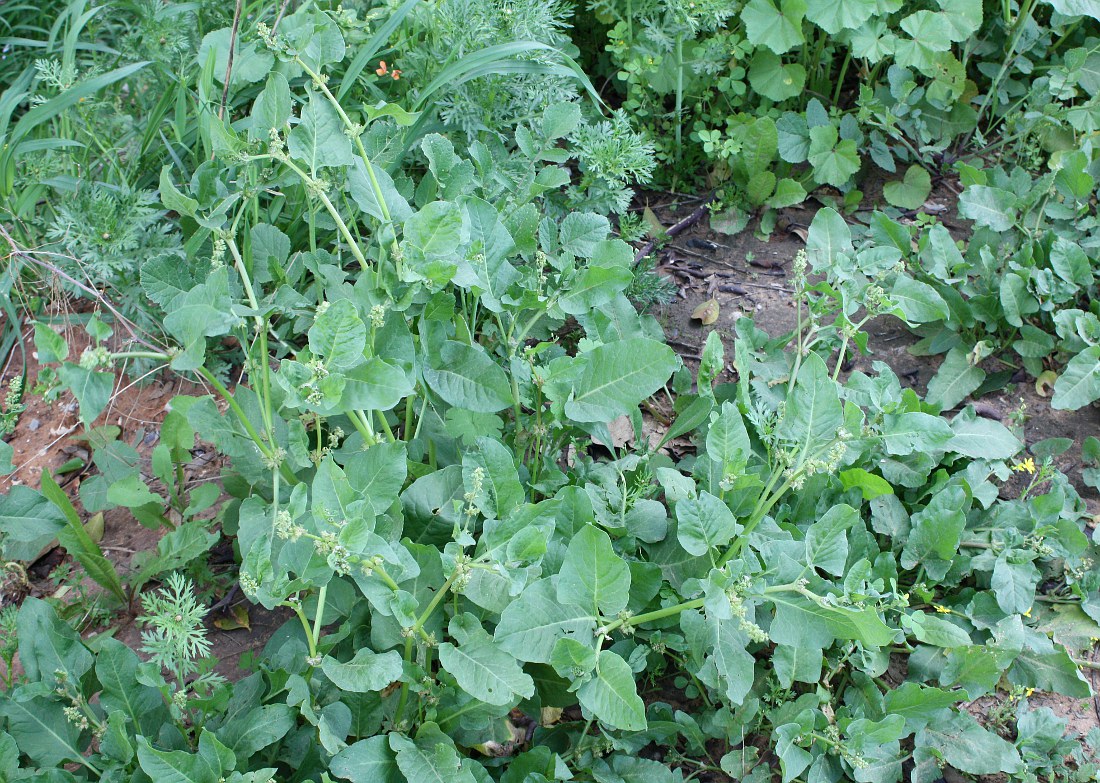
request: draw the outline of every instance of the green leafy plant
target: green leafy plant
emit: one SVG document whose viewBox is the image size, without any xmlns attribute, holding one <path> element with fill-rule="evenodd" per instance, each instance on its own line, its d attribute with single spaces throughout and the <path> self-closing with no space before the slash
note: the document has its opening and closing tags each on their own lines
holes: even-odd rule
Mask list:
<svg viewBox="0 0 1100 783">
<path fill-rule="evenodd" d="M 567 53 L 551 53 L 561 8 L 516 7 L 548 41 L 495 41 L 484 23 L 462 30 L 455 14 L 499 21 L 508 9 L 443 4 L 449 26 L 436 31 L 411 0 L 384 17 L 303 8 L 264 27 L 204 30 L 196 92 L 206 108 L 175 141 L 188 149 L 157 170 L 162 214 L 174 216 L 185 263 L 163 255 L 139 267 L 140 290 L 162 313 L 163 344 L 137 344 L 99 317 L 89 318 L 79 354 L 44 323 L 35 328 L 38 357 L 76 401 L 97 472 L 81 488 L 84 510 L 123 505 L 147 525 L 169 529 L 124 581 L 85 538 L 75 508 L 53 483 L 13 489 L 0 503 L 6 557 L 28 559 L 56 537 L 106 590 L 133 597 L 156 576 L 174 572 L 160 588 L 141 594 L 144 659 L 108 634 L 82 639 L 47 601 L 27 597 L 13 620 L 22 673 L 0 697 L 0 763 L 6 778 L 408 781 L 678 780 L 704 772 L 747 780 L 937 781 L 947 765 L 966 775 L 1092 775 L 1095 761 L 1058 720 L 1028 704 L 1029 688 L 1088 698 L 1081 642 L 1100 632 L 1100 580 L 1085 502 L 1048 458 L 1056 446 L 1026 445 L 1006 426 L 936 393 L 923 400 L 885 365 L 844 376 L 847 354 L 867 349 L 866 323 L 885 313 L 926 325 L 949 321 L 947 297 L 905 262 L 944 236 L 927 220 L 921 233 L 879 213 L 863 238 L 831 207 L 819 211 L 793 264 L 796 328 L 773 337 L 742 316 L 727 344 L 712 331 L 693 374 L 665 342 L 658 322 L 627 299 L 645 271 L 604 212 L 621 207 L 630 174 L 645 174 L 649 155 L 620 117 L 586 122 L 582 107 L 555 92 L 576 76 Z M 982 22 L 949 9 L 808 8 L 754 1 L 739 10 L 728 5 L 627 8 L 617 35 L 673 35 L 678 122 L 695 38 L 739 19 L 757 44 L 747 80 L 760 95 L 799 70 L 778 58 L 804 42 L 824 52 L 874 16 L 900 16 L 895 68 L 953 65 L 950 49 L 924 50 Z M 860 126 L 821 102 L 806 112 L 747 118 L 729 155 L 731 175 L 760 206 L 799 185 L 805 171 L 773 171 L 781 146 L 799 147 L 816 183 L 849 188 Z M 222 536 L 233 538 L 244 597 L 287 618 L 234 684 L 218 679 L 195 585 L 179 573 Z M 209 394 L 174 398 L 148 469 L 113 428 L 97 427 L 121 365 L 138 360 L 206 384 Z M 515 127 L 447 129 L 448 116 L 431 111 L 431 97 L 489 76 L 487 105 L 510 108 Z M 179 471 L 199 438 L 224 456 L 223 497 L 188 491 Z M 962 208 L 993 221 L 986 197 L 1014 216 L 1023 206 L 973 187 Z M 1008 704 L 983 725 L 964 706 L 1002 691 Z M 652 434 L 641 410 L 667 404 L 667 427 Z M 893 195 L 913 201 L 924 180 L 915 173 Z M 1022 192 L 995 173 L 977 186 Z M 442 65 L 420 54 L 454 49 Z M 730 363 L 737 381 L 718 382 Z"/>
</svg>

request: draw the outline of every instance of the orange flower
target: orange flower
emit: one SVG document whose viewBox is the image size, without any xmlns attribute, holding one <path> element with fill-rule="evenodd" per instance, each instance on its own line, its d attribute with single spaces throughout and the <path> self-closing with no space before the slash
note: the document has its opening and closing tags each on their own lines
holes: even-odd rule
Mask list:
<svg viewBox="0 0 1100 783">
<path fill-rule="evenodd" d="M 392 74 L 391 72 L 392 77 L 395 81 L 399 79 L 402 72 L 401 70 L 397 69 L 393 69 Z"/>
<path fill-rule="evenodd" d="M 380 61 L 380 67 L 375 70 L 376 74 L 379 76 L 383 76 L 387 75 L 388 71 L 387 65 L 385 61 Z"/>
</svg>

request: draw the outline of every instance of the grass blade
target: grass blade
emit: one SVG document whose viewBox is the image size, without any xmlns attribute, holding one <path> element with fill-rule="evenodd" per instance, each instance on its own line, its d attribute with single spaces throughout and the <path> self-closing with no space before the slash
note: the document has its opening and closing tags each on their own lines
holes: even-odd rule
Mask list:
<svg viewBox="0 0 1100 783">
<path fill-rule="evenodd" d="M 65 550 L 82 565 L 89 576 L 98 584 L 117 598 L 121 603 L 126 604 L 128 599 L 117 572 L 113 565 L 103 554 L 102 550 L 85 529 L 76 511 L 68 497 L 47 471 L 43 471 L 41 477 L 41 493 L 63 512 L 68 524 L 58 534 L 58 541 Z"/>
</svg>

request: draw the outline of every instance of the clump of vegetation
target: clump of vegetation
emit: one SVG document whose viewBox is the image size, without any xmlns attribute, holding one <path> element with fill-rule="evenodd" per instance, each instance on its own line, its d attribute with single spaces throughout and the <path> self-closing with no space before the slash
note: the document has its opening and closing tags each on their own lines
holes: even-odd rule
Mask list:
<svg viewBox="0 0 1100 783">
<path fill-rule="evenodd" d="M 1098 735 L 1067 735 L 1065 722 L 1029 702 L 1036 690 L 1091 697 L 1081 666 L 1100 625 L 1100 577 L 1086 503 L 1049 458 L 1057 444 L 1024 444 L 1015 430 L 960 404 L 987 379 L 977 364 L 1015 338 L 1061 327 L 1059 347 L 1019 352 L 1033 371 L 1076 351 L 1054 388 L 1057 406 L 1088 404 L 1089 388 L 1073 380 L 1088 348 L 1088 195 L 1092 161 L 1067 155 L 1045 186 L 1011 172 L 966 168 L 962 210 L 980 226 L 965 253 L 931 218 L 914 225 L 882 211 L 854 230 L 841 214 L 854 195 L 816 213 L 792 273 L 796 329 L 773 337 L 742 316 L 726 343 L 711 331 L 695 371 L 684 366 L 643 304 L 663 298 L 650 260 L 637 261 L 628 189 L 654 171 L 652 154 L 687 161 L 692 138 L 681 126 L 693 74 L 722 73 L 720 51 L 750 59 L 740 96 L 726 182 L 741 182 L 753 205 L 795 203 L 821 184 L 850 194 L 863 143 L 914 166 L 948 148 L 913 140 L 946 103 L 984 130 L 1019 93 L 1006 71 L 969 86 L 958 46 L 981 30 L 1011 34 L 1010 55 L 1032 39 L 967 5 L 927 9 L 796 3 L 598 5 L 634 92 L 621 111 L 607 114 L 569 46 L 563 5 L 407 1 L 378 7 L 305 3 L 290 14 L 149 6 L 131 23 L 68 6 L 61 65 L 26 69 L 0 103 L 11 118 L 2 165 L 97 171 L 99 180 L 67 190 L 64 179 L 0 193 L 25 245 L 13 275 L 32 293 L 37 273 L 54 267 L 101 308 L 67 339 L 40 319 L 33 330 L 38 359 L 58 394 L 72 395 L 95 470 L 78 494 L 86 513 L 122 507 L 163 537 L 120 574 L 52 475 L 0 497 L 3 557 L 29 561 L 56 539 L 118 610 L 141 606 L 142 641 L 136 651 L 106 634 L 83 638 L 50 601 L 32 597 L 0 617 L 0 651 L 8 676 L 0 702 L 0 766 L 8 779 L 255 781 L 673 781 L 713 774 L 749 781 L 937 781 L 945 769 L 1024 780 L 1094 776 Z M 288 618 L 233 684 L 216 675 L 208 631 L 203 559 L 223 537 L 233 541 L 242 600 Z M 96 426 L 115 389 L 115 372 L 132 361 L 203 383 L 209 393 L 174 397 L 148 459 L 113 426 Z M 924 400 L 884 365 L 845 376 L 846 357 L 867 347 L 866 324 L 887 313 L 929 330 L 928 346 L 967 368 L 943 370 Z M 871 138 L 852 115 L 788 102 L 831 75 L 836 56 L 871 92 L 912 125 Z M 226 460 L 220 489 L 189 483 L 184 468 L 199 438 Z M 674 97 L 676 127 L 643 139 L 648 93 Z M 645 83 L 644 47 L 675 60 L 670 91 Z M 999 691 L 1009 696 L 984 722 L 964 707 Z M 1056 18 L 1047 29 L 1074 43 L 1091 22 Z M 136 133 L 110 146 L 96 131 L 128 117 Z M 146 63 L 115 61 L 146 50 L 159 30 L 167 53 Z M 640 410 L 667 403 L 667 426 L 652 436 Z M 925 180 L 907 173 L 888 200 L 913 199 Z M 126 45 L 89 43 L 93 28 Z M 181 13 L 194 28 L 169 36 Z M 133 328 L 139 308 L 154 336 Z"/>
</svg>

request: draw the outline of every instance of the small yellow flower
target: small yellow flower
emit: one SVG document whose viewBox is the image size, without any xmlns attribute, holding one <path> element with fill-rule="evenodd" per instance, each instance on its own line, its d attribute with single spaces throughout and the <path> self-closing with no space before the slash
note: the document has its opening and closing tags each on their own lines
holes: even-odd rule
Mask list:
<svg viewBox="0 0 1100 783">
<path fill-rule="evenodd" d="M 938 605 L 933 605 L 937 613 L 942 613 L 946 614 L 951 613 L 952 610 L 944 606 Z"/>
<path fill-rule="evenodd" d="M 1032 614 L 1032 609 L 1030 608 L 1022 614 L 1024 617 L 1031 618 Z"/>
<path fill-rule="evenodd" d="M 1028 697 L 1032 696 L 1035 690 L 1035 688 L 1027 688 L 1025 692 L 1025 696 Z"/>
<path fill-rule="evenodd" d="M 1032 475 L 1034 475 L 1036 471 L 1035 463 L 1033 458 L 1030 457 L 1025 460 L 1017 463 L 1013 466 L 1013 470 L 1020 472 L 1026 472 Z"/>
</svg>

